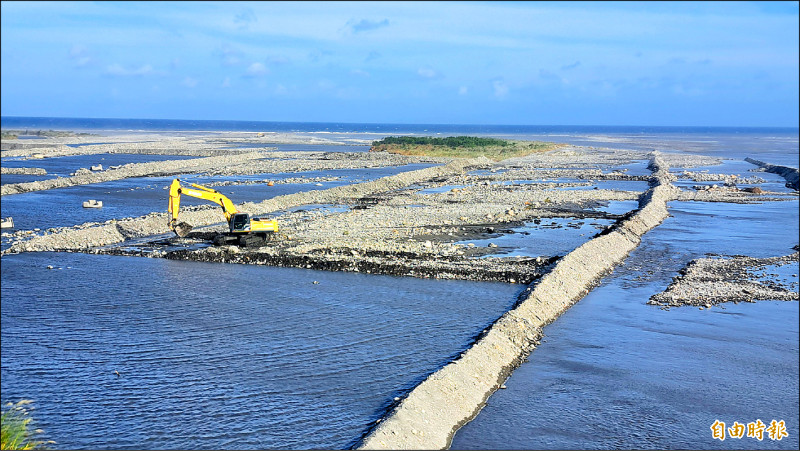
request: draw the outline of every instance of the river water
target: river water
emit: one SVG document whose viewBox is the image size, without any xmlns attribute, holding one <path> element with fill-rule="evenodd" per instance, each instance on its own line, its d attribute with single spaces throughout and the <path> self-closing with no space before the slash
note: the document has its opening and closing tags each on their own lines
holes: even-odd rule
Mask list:
<svg viewBox="0 0 800 451">
<path fill-rule="evenodd" d="M 513 305 L 523 287 L 511 284 L 436 280 L 293 269 L 67 253 L 39 253 L 2 256 L 2 402 L 33 399 L 35 421 L 56 449 L 339 449 L 351 447 L 397 398 L 468 347 L 476 335 Z M 672 201 L 669 219 L 645 236 L 642 245 L 600 286 L 545 329 L 545 340 L 474 420 L 456 433 L 452 449 L 798 448 L 798 302 L 772 302 L 663 310 L 646 304 L 689 260 L 710 254 L 766 256 L 786 255 L 798 241 L 798 204 L 796 200 L 743 205 Z M 584 145 L 699 153 L 733 159 L 709 172 L 748 171 L 744 156 L 797 167 L 797 132 L 648 132 L 587 130 L 579 132 L 500 130 L 517 138 L 554 140 Z M 2 216 L 14 216 L 19 228 L 70 226 L 87 222 L 86 211 L 62 208 L 88 198 L 109 199 L 116 210 L 107 209 L 93 222 L 157 212 L 168 178 L 141 178 L 3 197 Z M 714 421 L 747 423 L 756 421 L 785 420 L 789 436 L 782 440 L 712 439 L 710 427 Z M 275 195 L 372 179 L 415 167 L 283 175 L 287 177 L 333 175 L 342 177 L 321 187 L 307 184 L 284 185 Z M 231 188 L 237 201 L 262 200 L 245 186 Z M 74 160 L 55 159 L 50 173 L 75 171 Z M 763 188 L 787 192 L 779 176 L 756 173 L 769 181 Z M 525 251 L 524 235 L 516 234 L 510 245 Z M 327 150 L 326 145 L 286 150 Z"/>
<path fill-rule="evenodd" d="M 669 203 L 671 217 L 644 237 L 642 245 L 596 289 L 546 328 L 544 341 L 506 383 L 507 389 L 496 392 L 478 417 L 457 432 L 451 449 L 798 449 L 798 429 L 798 302 L 768 302 L 729 304 L 702 310 L 695 307 L 673 308 L 667 311 L 645 303 L 669 285 L 673 276 L 691 259 L 703 257 L 708 253 L 763 257 L 790 254 L 798 238 L 798 202 L 738 205 L 677 202 Z M 779 441 L 766 438 L 714 439 L 710 428 L 715 421 L 745 424 L 759 420 L 769 425 L 771 420 L 786 422 L 789 436 Z M 791 270 L 797 283 L 797 264 Z"/>
<path fill-rule="evenodd" d="M 4 400 L 34 399 L 36 422 L 61 449 L 346 449 L 400 394 L 467 348 L 471 339 L 512 305 L 521 286 L 508 284 L 433 280 L 241 265 L 216 264 L 67 253 L 5 255 L 2 264 L 2 391 Z"/>
</svg>

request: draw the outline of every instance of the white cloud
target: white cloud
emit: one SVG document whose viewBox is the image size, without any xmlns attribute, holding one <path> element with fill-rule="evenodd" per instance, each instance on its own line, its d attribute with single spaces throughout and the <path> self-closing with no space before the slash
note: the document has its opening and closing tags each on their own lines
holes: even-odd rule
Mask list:
<svg viewBox="0 0 800 451">
<path fill-rule="evenodd" d="M 289 58 L 283 55 L 275 55 L 268 58 L 267 57 L 267 62 L 273 66 L 278 65 L 288 64 L 291 60 Z"/>
<path fill-rule="evenodd" d="M 466 95 L 468 92 L 468 88 L 465 86 L 461 86 L 460 88 L 459 86 L 458 94 L 461 95 Z"/>
<path fill-rule="evenodd" d="M 317 85 L 321 90 L 326 91 L 332 90 L 337 87 L 335 83 L 331 81 L 326 79 L 322 79 L 317 82 Z"/>
<path fill-rule="evenodd" d="M 509 89 L 505 82 L 501 80 L 494 80 L 493 83 L 494 95 L 498 98 L 503 98 L 507 96 L 509 92 Z"/>
<path fill-rule="evenodd" d="M 260 77 L 265 75 L 269 73 L 269 71 L 264 64 L 257 62 L 251 64 L 248 68 L 246 72 L 246 76 L 251 77 Z"/>
<path fill-rule="evenodd" d="M 224 45 L 223 47 L 215 52 L 220 56 L 222 65 L 227 66 L 232 66 L 237 65 L 241 62 L 242 52 L 236 49 L 229 45 Z"/>
<path fill-rule="evenodd" d="M 231 87 L 231 81 L 230 77 L 226 77 L 223 81 L 221 85 L 222 88 L 227 88 Z"/>
<path fill-rule="evenodd" d="M 198 85 L 199 81 L 195 79 L 187 76 L 182 80 L 181 85 L 190 88 L 194 88 Z"/>
<path fill-rule="evenodd" d="M 233 22 L 241 24 L 245 26 L 250 23 L 255 22 L 258 20 L 254 12 L 251 8 L 245 8 L 236 15 Z"/>
<path fill-rule="evenodd" d="M 125 68 L 120 64 L 116 63 L 108 66 L 106 69 L 105 73 L 109 75 L 120 76 L 144 76 L 156 74 L 153 68 L 150 64 L 146 64 L 141 66 L 137 68 Z"/>
<path fill-rule="evenodd" d="M 284 96 L 289 94 L 289 91 L 287 87 L 282 84 L 279 84 L 275 86 L 274 93 L 275 95 Z"/>
<path fill-rule="evenodd" d="M 240 63 L 240 60 L 238 56 L 233 54 L 227 54 L 225 55 L 224 55 L 222 60 L 222 64 L 226 66 L 231 66 L 236 65 Z"/>
<path fill-rule="evenodd" d="M 425 68 L 418 68 L 417 73 L 420 77 L 424 78 L 429 79 L 437 78 L 439 76 L 438 72 L 433 69 L 428 67 L 423 67 Z"/>
<path fill-rule="evenodd" d="M 77 67 L 81 67 L 86 66 L 90 64 L 92 60 L 90 57 L 86 56 L 78 58 L 77 57 L 75 64 Z"/>
<path fill-rule="evenodd" d="M 87 53 L 87 50 L 85 46 L 75 44 L 71 49 L 70 54 L 71 58 L 79 57 Z"/>
<path fill-rule="evenodd" d="M 366 31 L 369 31 L 389 26 L 389 19 L 384 19 L 381 21 L 373 21 L 365 19 L 360 20 L 362 21 L 355 22 L 352 20 L 347 22 L 347 24 L 351 29 L 354 33 L 358 33 Z"/>
<path fill-rule="evenodd" d="M 81 67 L 89 65 L 92 61 L 92 57 L 88 54 L 88 50 L 84 46 L 80 45 L 74 45 L 71 50 L 69 55 L 71 59 L 75 62 L 75 67 Z"/>
</svg>

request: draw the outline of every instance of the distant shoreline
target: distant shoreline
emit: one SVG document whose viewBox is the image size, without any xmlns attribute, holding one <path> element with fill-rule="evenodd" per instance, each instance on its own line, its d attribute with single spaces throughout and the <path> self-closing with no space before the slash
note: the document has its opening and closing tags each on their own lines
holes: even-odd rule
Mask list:
<svg viewBox="0 0 800 451">
<path fill-rule="evenodd" d="M 229 131 L 254 132 L 299 132 L 322 131 L 344 133 L 389 133 L 432 134 L 432 130 L 444 134 L 498 134 L 597 133 L 763 133 L 800 134 L 800 127 L 768 126 L 681 126 L 663 125 L 659 126 L 645 125 L 545 125 L 495 124 L 428 124 L 320 122 L 293 122 L 271 121 L 155 119 L 82 118 L 4 116 L 0 120 L 0 129 L 45 129 L 79 131 L 95 131 L 139 133 L 160 132 L 192 133 L 197 132 L 209 133 Z"/>
</svg>

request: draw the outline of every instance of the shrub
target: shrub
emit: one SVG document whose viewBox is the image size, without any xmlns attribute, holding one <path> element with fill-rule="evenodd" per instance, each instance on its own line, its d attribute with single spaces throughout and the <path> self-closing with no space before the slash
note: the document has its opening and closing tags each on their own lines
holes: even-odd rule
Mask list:
<svg viewBox="0 0 800 451">
<path fill-rule="evenodd" d="M 44 442 L 35 439 L 35 437 L 43 431 L 37 429 L 32 432 L 29 428 L 32 419 L 28 414 L 28 410 L 24 406 L 32 402 L 29 400 L 21 400 L 15 404 L 10 402 L 4 405 L 0 422 L 0 449 L 5 450 L 26 450 L 43 448 Z"/>
<path fill-rule="evenodd" d="M 447 137 L 442 138 L 436 137 L 425 137 L 403 136 L 398 137 L 390 136 L 378 141 L 373 142 L 373 146 L 384 144 L 407 145 L 424 145 L 443 146 L 453 148 L 461 147 L 466 148 L 493 146 L 499 146 L 504 147 L 510 145 L 508 141 L 500 139 L 465 136 Z"/>
</svg>

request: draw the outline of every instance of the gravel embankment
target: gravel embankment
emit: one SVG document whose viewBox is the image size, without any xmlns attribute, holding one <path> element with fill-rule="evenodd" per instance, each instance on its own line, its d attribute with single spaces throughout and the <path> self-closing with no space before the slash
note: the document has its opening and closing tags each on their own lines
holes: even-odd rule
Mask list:
<svg viewBox="0 0 800 451">
<path fill-rule="evenodd" d="M 745 204 L 746 203 L 755 203 L 769 201 L 785 201 L 792 200 L 797 198 L 797 194 L 769 192 L 760 189 L 760 188 L 753 190 L 722 186 L 724 187 L 709 187 L 699 190 L 682 190 L 676 200 L 685 201 L 718 202 L 735 203 Z"/>
<path fill-rule="evenodd" d="M 199 158 L 195 159 L 126 164 L 118 168 L 95 172 L 87 169 L 79 170 L 77 175 L 70 177 L 60 177 L 53 179 L 23 183 L 1 185 L 0 190 L 0 195 L 10 195 L 34 191 L 97 183 L 134 177 L 160 176 L 189 173 L 204 172 L 217 168 L 235 164 L 240 164 L 244 161 L 261 159 L 265 156 L 260 152 L 251 152 L 246 154 Z"/>
<path fill-rule="evenodd" d="M 4 139 L 0 141 L 0 156 L 31 159 L 109 153 L 154 154 L 200 156 L 214 156 L 228 154 L 233 151 L 274 150 L 276 144 L 331 145 L 369 145 L 373 138 L 338 134 L 322 135 L 314 133 L 252 132 L 216 132 L 202 131 L 129 133 L 122 131 L 117 132 L 106 130 L 101 135 L 54 137 L 32 140 Z"/>
<path fill-rule="evenodd" d="M 111 154 L 117 153 L 132 154 L 176 155 L 206 157 L 230 154 L 231 150 L 208 145 L 204 140 L 174 139 L 156 139 L 152 141 L 142 141 L 141 137 L 135 142 L 118 142 L 99 144 L 83 144 L 77 141 L 78 146 L 68 145 L 60 140 L 50 140 L 46 143 L 37 143 L 32 145 L 22 144 L 11 145 L 3 142 L 2 158 L 13 158 L 38 159 L 80 155 Z M 71 144 L 77 140 L 72 139 L 67 142 Z M 107 138 L 94 138 L 98 139 L 107 140 Z M 260 150 L 270 150 L 266 148 Z M 247 149 L 251 151 L 256 149 Z"/>
<path fill-rule="evenodd" d="M 767 172 L 774 173 L 782 176 L 787 181 L 786 186 L 792 189 L 796 190 L 800 189 L 800 171 L 796 168 L 788 167 L 786 166 L 774 165 L 748 157 L 745 161 L 758 166 Z"/>
<path fill-rule="evenodd" d="M 708 308 L 723 302 L 754 302 L 760 300 L 798 300 L 797 272 L 793 273 L 794 282 L 782 280 L 775 274 L 763 274 L 767 266 L 780 266 L 798 262 L 800 255 L 796 252 L 791 255 L 767 258 L 757 258 L 742 256 L 703 258 L 693 260 L 682 269 L 665 291 L 652 296 L 647 304 L 674 307 L 687 305 Z"/>
<path fill-rule="evenodd" d="M 0 174 L 10 174 L 33 175 L 47 175 L 46 169 L 40 168 L 18 168 L 0 167 Z"/>
<path fill-rule="evenodd" d="M 95 247 L 119 243 L 127 239 L 167 233 L 168 216 L 166 212 L 149 214 L 142 217 L 108 221 L 103 224 L 90 224 L 56 230 L 52 233 L 34 236 L 27 240 L 15 242 L 3 253 L 47 251 L 61 250 L 66 251 L 85 251 Z M 455 160 L 446 165 L 406 172 L 372 181 L 353 185 L 340 186 L 328 189 L 278 196 L 259 203 L 244 203 L 236 206 L 241 210 L 259 215 L 307 204 L 327 204 L 340 202 L 344 199 L 356 199 L 373 194 L 398 189 L 422 181 L 464 172 L 467 168 L 484 166 L 490 162 L 485 159 L 471 159 L 469 160 Z M 220 223 L 219 208 L 186 211 L 181 213 L 181 220 L 189 223 L 196 227 Z"/>
<path fill-rule="evenodd" d="M 447 449 L 455 432 L 478 413 L 488 398 L 533 349 L 541 335 L 541 328 L 552 321 L 581 298 L 606 274 L 619 263 L 638 245 L 643 234 L 661 223 L 668 216 L 666 203 L 677 196 L 677 190 L 670 182 L 675 179 L 659 156 L 655 156 L 650 164 L 654 172 L 650 189 L 639 198 L 640 207 L 635 213 L 608 232 L 587 242 L 557 262 L 553 270 L 527 288 L 516 307 L 502 316 L 475 344 L 457 359 L 433 374 L 410 392 L 363 440 L 360 449 Z"/>
</svg>

